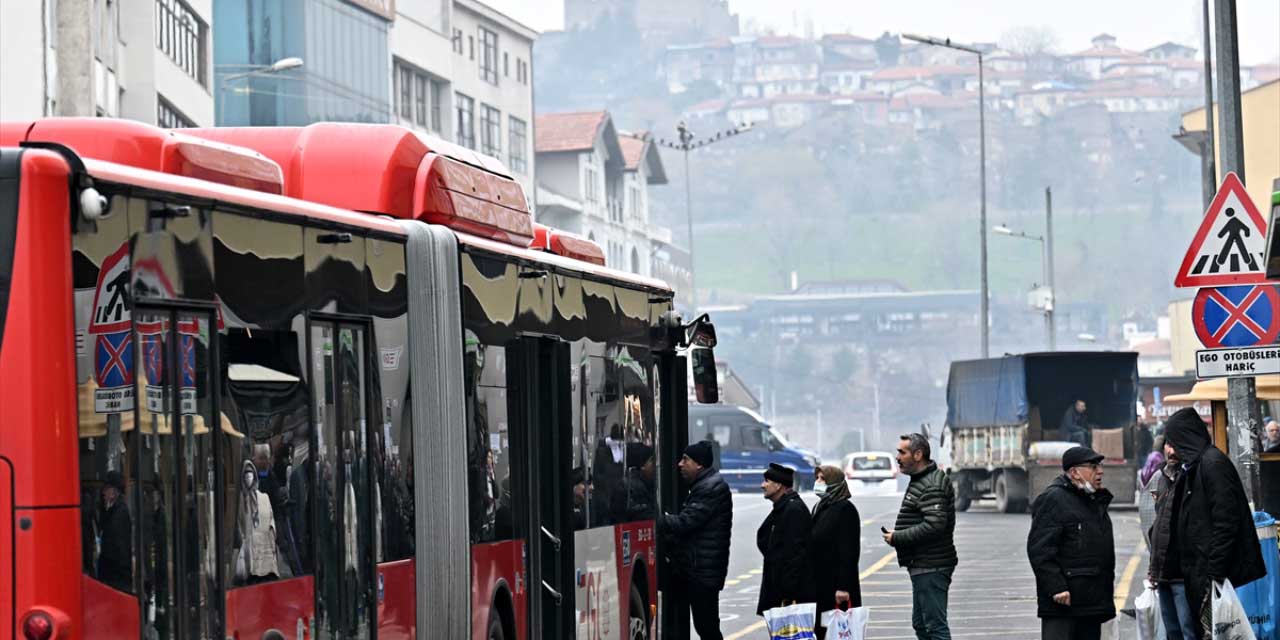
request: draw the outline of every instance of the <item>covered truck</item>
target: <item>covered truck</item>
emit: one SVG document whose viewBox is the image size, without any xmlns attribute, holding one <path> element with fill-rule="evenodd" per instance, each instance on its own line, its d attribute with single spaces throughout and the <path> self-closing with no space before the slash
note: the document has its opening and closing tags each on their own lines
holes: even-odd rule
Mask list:
<svg viewBox="0 0 1280 640">
<path fill-rule="evenodd" d="M 948 408 L 945 441 L 950 442 L 951 472 L 958 510 L 966 510 L 972 500 L 993 495 L 1001 512 L 1021 512 L 1061 472 L 1062 453 L 1084 440 L 1105 457 L 1104 485 L 1114 494 L 1116 503 L 1133 503 L 1137 469 L 1150 446 L 1137 419 L 1138 381 L 1136 352 L 1056 352 L 1024 354 L 952 363 L 947 388 Z M 1067 414 L 1081 400 L 1087 409 L 1081 417 Z M 1065 419 L 1072 432 L 1060 431 Z M 1084 425 L 1082 433 L 1075 424 Z"/>
</svg>

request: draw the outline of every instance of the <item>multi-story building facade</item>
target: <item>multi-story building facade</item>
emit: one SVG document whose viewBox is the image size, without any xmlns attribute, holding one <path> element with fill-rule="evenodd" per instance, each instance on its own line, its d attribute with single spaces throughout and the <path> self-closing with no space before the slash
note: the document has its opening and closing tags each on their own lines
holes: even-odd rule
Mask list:
<svg viewBox="0 0 1280 640">
<path fill-rule="evenodd" d="M 304 124 L 323 120 L 402 124 L 503 160 L 531 195 L 533 187 L 532 94 L 532 51 L 537 32 L 477 0 L 318 0 L 281 3 L 250 0 L 218 0 L 215 17 L 218 24 L 248 24 L 248 29 L 226 29 L 216 32 L 219 125 Z M 291 58 L 295 63 L 282 70 L 271 66 Z"/>
<path fill-rule="evenodd" d="M 541 114 L 536 118 L 538 175 L 538 196 L 536 214 L 540 222 L 581 235 L 599 244 L 605 251 L 608 266 L 647 276 L 677 270 L 654 264 L 671 260 L 670 232 L 653 224 L 650 220 L 648 186 L 667 183 L 661 157 L 648 134 L 617 132 L 608 111 Z"/>
<path fill-rule="evenodd" d="M 214 53 L 217 70 L 219 125 L 301 125 L 319 121 L 391 122 L 389 32 L 395 16 L 389 0 L 310 0 L 306 2 L 258 2 L 254 0 L 219 0 L 214 7 L 215 24 L 237 25 L 237 28 L 214 29 Z M 302 64 L 275 73 L 271 66 L 292 58 Z"/>
<path fill-rule="evenodd" d="M 212 0 L 59 0 L 55 2 L 0 2 L 0 81 L 8 89 L 0 92 L 0 119 L 11 120 L 56 116 L 89 116 L 122 117 L 168 127 L 214 125 L 213 70 L 211 43 Z"/>
</svg>

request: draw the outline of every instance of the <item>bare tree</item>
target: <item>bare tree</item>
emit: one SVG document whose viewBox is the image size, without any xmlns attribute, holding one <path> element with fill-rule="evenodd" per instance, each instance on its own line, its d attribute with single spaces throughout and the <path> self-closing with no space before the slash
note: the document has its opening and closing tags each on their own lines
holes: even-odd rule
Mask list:
<svg viewBox="0 0 1280 640">
<path fill-rule="evenodd" d="M 1025 25 L 1012 28 L 1002 34 L 999 41 L 1001 48 L 1015 55 L 1029 60 L 1042 55 L 1054 53 L 1058 45 L 1058 38 L 1056 33 L 1051 27 Z"/>
</svg>

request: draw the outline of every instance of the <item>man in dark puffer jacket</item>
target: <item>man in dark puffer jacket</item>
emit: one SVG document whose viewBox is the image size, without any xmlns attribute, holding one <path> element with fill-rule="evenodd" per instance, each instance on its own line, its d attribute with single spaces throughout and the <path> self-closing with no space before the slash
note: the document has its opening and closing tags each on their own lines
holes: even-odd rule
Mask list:
<svg viewBox="0 0 1280 640">
<path fill-rule="evenodd" d="M 689 444 L 678 464 L 679 472 L 690 488 L 679 514 L 663 514 L 657 521 L 658 533 L 671 559 L 673 579 L 667 590 L 677 601 L 686 600 L 692 612 L 695 630 L 703 640 L 721 640 L 718 613 L 718 598 L 726 580 L 732 525 L 732 495 L 726 483 L 712 466 L 712 448 L 707 441 Z M 674 615 L 684 616 L 678 609 Z"/>
<path fill-rule="evenodd" d="M 1038 615 L 1042 620 L 1042 640 L 1096 640 L 1100 638 L 1102 623 L 1115 617 L 1113 594 L 1115 555 L 1113 534 L 1108 508 L 1113 496 L 1102 484 L 1103 472 L 1101 465 L 1104 456 L 1086 447 L 1078 446 L 1064 452 L 1062 464 L 1065 473 L 1054 480 L 1037 498 L 1033 506 L 1032 522 L 1027 541 L 1027 556 L 1037 579 Z"/>
<path fill-rule="evenodd" d="M 951 640 L 947 618 L 947 599 L 953 573 L 958 561 L 953 539 L 955 525 L 954 490 L 949 479 L 930 458 L 930 444 L 922 434 L 913 433 L 901 436 L 897 452 L 897 460 L 902 471 L 911 476 L 893 532 L 883 533 L 884 540 L 897 550 L 898 563 L 909 570 L 913 590 L 912 625 L 919 640 Z"/>
</svg>

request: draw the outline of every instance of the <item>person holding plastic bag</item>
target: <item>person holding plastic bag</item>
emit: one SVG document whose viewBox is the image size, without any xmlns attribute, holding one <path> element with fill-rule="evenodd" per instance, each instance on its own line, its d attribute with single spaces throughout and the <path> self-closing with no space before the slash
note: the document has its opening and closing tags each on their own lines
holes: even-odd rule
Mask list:
<svg viewBox="0 0 1280 640">
<path fill-rule="evenodd" d="M 1189 604 L 1198 614 L 1200 639 L 1212 637 L 1214 625 L 1212 602 L 1215 587 L 1228 581 L 1237 588 L 1265 576 L 1266 572 L 1250 509 L 1237 471 L 1229 458 L 1212 445 L 1207 426 L 1194 409 L 1186 407 L 1172 415 L 1166 423 L 1166 442 L 1174 448 L 1183 465 L 1183 472 L 1173 486 L 1174 534 L 1166 556 L 1166 567 L 1176 562 L 1184 578 Z"/>
<path fill-rule="evenodd" d="M 844 472 L 835 465 L 821 465 L 815 472 L 814 492 L 820 497 L 812 512 L 812 534 L 810 547 L 813 594 L 816 602 L 820 625 L 816 630 L 817 638 L 825 638 L 825 614 L 842 606 L 853 608 L 862 606 L 858 572 L 861 518 L 852 500 Z"/>
<path fill-rule="evenodd" d="M 812 602 L 809 586 L 808 550 L 810 542 L 812 519 L 808 509 L 798 494 L 792 489 L 794 482 L 794 470 L 771 462 L 764 474 L 762 485 L 764 497 L 775 504 L 757 532 L 757 547 L 763 555 L 763 570 L 758 602 L 757 614 L 764 616 L 768 610 L 796 603 Z"/>
</svg>

